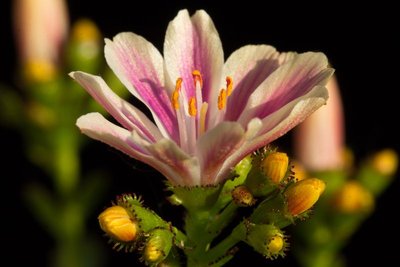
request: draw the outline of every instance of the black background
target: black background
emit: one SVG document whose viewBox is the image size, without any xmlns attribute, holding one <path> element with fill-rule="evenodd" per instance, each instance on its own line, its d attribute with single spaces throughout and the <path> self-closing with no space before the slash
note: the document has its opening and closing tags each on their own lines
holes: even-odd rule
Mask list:
<svg viewBox="0 0 400 267">
<path fill-rule="evenodd" d="M 188 8 L 191 13 L 200 8 L 205 9 L 213 19 L 222 40 L 225 57 L 244 44 L 271 44 L 281 51 L 322 51 L 327 55 L 335 69 L 342 90 L 346 119 L 346 142 L 354 151 L 357 159 L 361 159 L 376 150 L 390 146 L 400 152 L 399 132 L 394 128 L 398 126 L 398 99 L 395 95 L 399 92 L 399 44 L 395 37 L 399 35 L 398 16 L 394 8 L 383 1 L 371 4 L 350 5 L 326 1 L 314 3 L 255 1 L 232 1 L 215 4 L 211 1 L 165 1 L 161 3 L 153 1 L 122 1 L 69 0 L 71 22 L 83 17 L 93 19 L 108 39 L 120 31 L 132 31 L 143 36 L 161 49 L 167 24 L 181 8 Z M 40 181 L 40 173 L 26 161 L 22 153 L 23 143 L 19 133 L 9 129 L 1 129 L 1 139 L 2 156 L 8 159 L 2 160 L 1 191 L 1 240 L 6 249 L 1 251 L 3 262 L 12 261 L 11 266 L 45 266 L 48 252 L 54 243 L 37 222 L 33 220 L 21 200 L 24 184 L 36 179 Z M 399 239 L 399 227 L 397 222 L 400 184 L 398 178 L 378 200 L 375 213 L 362 225 L 344 251 L 350 266 L 358 266 L 362 264 L 388 266 L 399 257 L 396 244 Z M 151 169 L 136 163 L 104 146 L 93 142 L 82 157 L 88 165 L 105 164 L 115 175 L 101 207 L 109 204 L 116 194 L 133 191 L 143 194 L 153 208 L 162 210 L 168 216 L 168 207 L 162 207 L 156 204 L 163 201 L 164 194 L 160 189 L 162 177 Z M 0 1 L 0 79 L 2 83 L 16 84 L 16 59 L 11 24 L 11 3 L 6 1 Z M 236 263 L 251 262 L 251 266 L 261 266 L 269 264 L 273 266 L 296 266 L 290 255 L 284 260 L 266 263 L 260 256 L 244 246 L 238 255 Z M 136 256 L 117 253 L 106 247 L 107 257 L 106 266 L 136 266 Z M 94 213 L 90 222 L 92 233 L 100 234 Z M 284 143 L 291 142 L 288 135 L 279 142 Z"/>
</svg>

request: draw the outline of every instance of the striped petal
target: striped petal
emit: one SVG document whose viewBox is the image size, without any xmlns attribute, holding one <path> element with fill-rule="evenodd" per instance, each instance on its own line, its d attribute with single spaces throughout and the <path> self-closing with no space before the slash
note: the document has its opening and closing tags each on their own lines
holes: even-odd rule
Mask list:
<svg viewBox="0 0 400 267">
<path fill-rule="evenodd" d="M 332 74 L 333 70 L 327 67 L 328 63 L 326 57 L 321 53 L 310 53 L 295 55 L 293 60 L 288 61 L 279 68 L 266 79 L 252 94 L 247 102 L 245 110 L 241 115 L 239 121 L 245 126 L 252 118 L 256 117 L 263 118 L 268 116 L 295 99 L 307 94 L 313 87 L 320 85 L 325 85 Z"/>
<path fill-rule="evenodd" d="M 158 127 L 164 136 L 177 140 L 177 134 L 175 130 L 177 126 L 176 118 L 171 106 L 167 90 L 164 85 L 164 66 L 162 57 L 158 50 L 149 42 L 142 37 L 133 33 L 124 32 L 117 35 L 113 38 L 113 41 L 106 39 L 105 52 L 105 56 L 108 64 L 117 76 L 133 95 L 145 103 L 150 110 Z"/>
<path fill-rule="evenodd" d="M 231 96 L 228 99 L 227 111 L 226 112 L 225 119 L 231 121 L 237 120 L 244 108 L 249 97 L 260 84 L 274 71 L 279 67 L 278 55 L 279 55 L 274 47 L 266 45 L 248 45 L 243 47 L 242 47 L 231 54 L 224 65 L 224 77 L 230 76 L 229 77 L 233 78 L 234 85 L 234 89 Z"/>
<path fill-rule="evenodd" d="M 217 100 L 221 78 L 223 63 L 224 60 L 222 46 L 218 33 L 209 15 L 203 10 L 198 11 L 190 18 L 189 14 L 187 10 L 181 10 L 178 14 L 170 23 L 167 29 L 164 45 L 164 55 L 169 77 L 173 82 L 180 77 L 183 81 L 183 87 L 186 92 L 188 99 L 195 96 L 195 87 L 193 82 L 192 73 L 195 70 L 199 70 L 202 75 L 203 81 L 202 95 L 204 101 L 209 103 L 209 117 L 212 117 L 217 107 Z"/>
<path fill-rule="evenodd" d="M 230 170 L 231 166 L 234 166 L 243 158 L 250 153 L 272 142 L 286 133 L 300 123 L 311 114 L 320 107 L 325 104 L 328 98 L 328 93 L 325 87 L 317 86 L 306 95 L 291 102 L 269 116 L 261 120 L 261 126 L 258 119 L 253 119 L 249 124 L 248 129 L 258 134 L 247 134 L 248 138 L 244 143 L 231 157 L 227 158 L 218 175 L 226 177 Z"/>
<path fill-rule="evenodd" d="M 222 179 L 217 182 L 217 174 L 225 161 L 233 152 L 237 150 L 244 137 L 244 130 L 238 122 L 222 122 L 199 139 L 197 145 L 197 155 L 198 155 L 202 171 L 201 178 L 201 184 L 214 184 L 220 182 L 227 177 L 219 177 Z"/>
<path fill-rule="evenodd" d="M 155 125 L 141 111 L 122 99 L 111 90 L 101 77 L 81 72 L 73 72 L 69 75 L 76 80 L 97 102 L 105 108 L 107 112 L 113 116 L 119 123 L 129 131 L 136 130 L 142 136 L 153 142 L 162 138 L 161 133 Z"/>
<path fill-rule="evenodd" d="M 176 143 L 168 139 L 163 139 L 153 144 L 141 140 L 141 144 L 147 151 L 150 154 L 161 163 L 173 169 L 174 173 L 170 176 L 164 172 L 163 173 L 173 184 L 178 185 L 182 185 L 191 186 L 200 185 L 200 170 L 199 166 L 198 159 L 189 155 L 182 150 Z M 133 138 L 137 140 L 137 136 L 133 135 Z"/>
</svg>

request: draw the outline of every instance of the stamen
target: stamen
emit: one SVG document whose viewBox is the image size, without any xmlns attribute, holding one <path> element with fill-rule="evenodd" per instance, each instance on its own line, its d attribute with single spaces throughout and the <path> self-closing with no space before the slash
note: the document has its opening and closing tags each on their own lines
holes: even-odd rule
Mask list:
<svg viewBox="0 0 400 267">
<path fill-rule="evenodd" d="M 201 89 L 203 86 L 203 82 L 201 74 L 199 70 L 194 70 L 192 73 L 194 81 L 194 83 L 195 87 L 198 82 L 199 84 Z"/>
<path fill-rule="evenodd" d="M 179 105 L 179 91 L 175 90 L 172 95 L 171 99 L 172 105 L 175 110 L 178 110 L 180 106 Z"/>
<path fill-rule="evenodd" d="M 189 115 L 193 117 L 196 116 L 197 112 L 196 104 L 196 100 L 193 96 L 189 101 L 189 105 L 188 109 Z"/>
<path fill-rule="evenodd" d="M 218 109 L 221 110 L 226 106 L 227 95 L 227 91 L 225 89 L 221 89 L 220 93 L 218 97 Z"/>
<path fill-rule="evenodd" d="M 171 97 L 171 101 L 172 105 L 175 110 L 178 110 L 180 106 L 179 103 L 179 92 L 181 88 L 182 80 L 182 78 L 178 78 L 176 82 L 175 90 L 173 92 Z"/>
<path fill-rule="evenodd" d="M 200 113 L 199 126 L 199 136 L 201 136 L 205 131 L 206 114 L 208 109 L 208 103 L 204 102 L 201 107 Z"/>
<path fill-rule="evenodd" d="M 227 76 L 226 79 L 227 96 L 230 96 L 233 90 L 233 79 L 229 76 Z"/>
<path fill-rule="evenodd" d="M 175 91 L 179 91 L 181 89 L 182 81 L 183 81 L 182 78 L 178 78 L 176 81 Z"/>
</svg>

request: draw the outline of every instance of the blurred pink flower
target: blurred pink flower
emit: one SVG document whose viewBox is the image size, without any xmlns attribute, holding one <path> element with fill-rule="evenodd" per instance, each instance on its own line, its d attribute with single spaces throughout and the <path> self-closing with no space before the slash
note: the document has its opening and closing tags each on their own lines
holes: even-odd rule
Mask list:
<svg viewBox="0 0 400 267">
<path fill-rule="evenodd" d="M 77 124 L 83 133 L 93 138 L 104 142 L 152 166 L 168 178 L 172 184 L 190 186 L 216 184 L 225 180 L 234 166 L 248 154 L 280 137 L 325 103 L 328 96 L 325 84 L 334 71 L 329 67 L 325 55 L 321 53 L 278 53 L 273 47 L 266 45 L 247 45 L 235 51 L 225 62 L 220 38 L 210 17 L 205 11 L 199 10 L 191 18 L 186 10 L 182 10 L 168 26 L 164 46 L 164 58 L 154 46 L 142 37 L 133 33 L 120 33 L 111 40 L 106 40 L 105 55 L 108 64 L 130 92 L 147 106 L 153 115 L 154 122 L 133 106 L 118 97 L 100 77 L 81 72 L 73 72 L 69 74 L 86 89 L 123 127 L 117 126 L 98 113 L 90 113 L 79 118 Z"/>
<path fill-rule="evenodd" d="M 20 56 L 23 64 L 34 62 L 43 62 L 55 64 L 59 61 L 59 54 L 68 32 L 68 26 L 69 24 L 66 3 L 62 0 L 14 0 L 14 21 L 16 37 Z"/>
<path fill-rule="evenodd" d="M 338 84 L 336 78 L 332 76 L 327 85 L 328 91 L 330 96 L 327 105 L 318 110 L 297 127 L 294 131 L 294 145 L 296 157 L 304 166 L 308 170 L 313 171 L 331 170 L 343 168 L 344 163 L 344 157 L 343 155 L 345 146 L 344 143 L 344 117 L 342 103 Z"/>
</svg>

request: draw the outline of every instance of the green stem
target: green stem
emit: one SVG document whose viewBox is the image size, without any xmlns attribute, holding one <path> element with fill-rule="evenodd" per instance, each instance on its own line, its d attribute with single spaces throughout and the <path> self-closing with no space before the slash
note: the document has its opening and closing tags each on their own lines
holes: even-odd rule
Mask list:
<svg viewBox="0 0 400 267">
<path fill-rule="evenodd" d="M 221 266 L 222 261 L 227 262 L 233 255 L 229 255 L 229 251 L 239 240 L 231 235 L 227 237 L 210 249 L 211 243 L 233 219 L 236 213 L 238 206 L 231 201 L 219 214 L 216 210 L 206 211 L 191 211 L 186 218 L 186 223 L 187 243 L 184 250 L 187 257 L 188 266 Z"/>
</svg>

